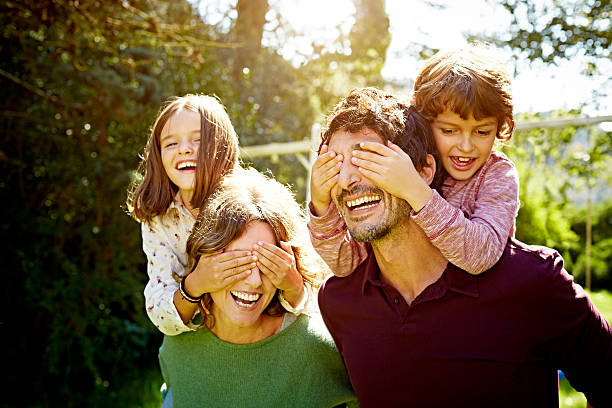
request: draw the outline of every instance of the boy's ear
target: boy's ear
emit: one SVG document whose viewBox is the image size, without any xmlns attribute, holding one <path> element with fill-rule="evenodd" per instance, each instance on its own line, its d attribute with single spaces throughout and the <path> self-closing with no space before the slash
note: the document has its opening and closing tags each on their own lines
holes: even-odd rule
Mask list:
<svg viewBox="0 0 612 408">
<path fill-rule="evenodd" d="M 435 159 L 431 154 L 427 154 L 427 160 L 426 158 L 427 163 L 419 172 L 424 181 L 426 181 L 429 186 L 432 183 L 436 172 L 436 163 Z"/>
</svg>

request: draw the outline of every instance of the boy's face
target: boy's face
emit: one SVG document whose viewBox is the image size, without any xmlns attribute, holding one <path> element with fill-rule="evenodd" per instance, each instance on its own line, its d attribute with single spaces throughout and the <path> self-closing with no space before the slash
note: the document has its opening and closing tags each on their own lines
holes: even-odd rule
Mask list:
<svg viewBox="0 0 612 408">
<path fill-rule="evenodd" d="M 477 170 L 481 168 L 490 155 L 497 133 L 497 119 L 493 117 L 487 117 L 481 120 L 475 120 L 472 114 L 466 119 L 462 119 L 458 114 L 447 110 L 439 114 L 431 123 L 431 127 L 441 163 L 449 175 L 456 180 L 466 180 L 472 177 Z"/>
</svg>

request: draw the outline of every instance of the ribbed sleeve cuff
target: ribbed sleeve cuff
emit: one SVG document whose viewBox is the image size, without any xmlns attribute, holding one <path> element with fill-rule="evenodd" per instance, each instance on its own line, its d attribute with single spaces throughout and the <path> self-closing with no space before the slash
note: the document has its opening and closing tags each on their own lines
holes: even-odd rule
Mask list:
<svg viewBox="0 0 612 408">
<path fill-rule="evenodd" d="M 331 201 L 325 213 L 320 216 L 314 216 L 312 202 L 309 202 L 308 207 L 308 214 L 309 218 L 308 227 L 311 237 L 318 240 L 324 240 L 339 234 L 344 234 L 346 230 L 346 226 L 339 214 L 335 205 Z"/>
</svg>

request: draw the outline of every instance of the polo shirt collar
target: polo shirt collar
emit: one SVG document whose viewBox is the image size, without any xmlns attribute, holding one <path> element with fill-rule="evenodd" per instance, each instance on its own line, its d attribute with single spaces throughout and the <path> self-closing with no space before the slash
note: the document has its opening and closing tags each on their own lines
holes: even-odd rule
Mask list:
<svg viewBox="0 0 612 408">
<path fill-rule="evenodd" d="M 472 275 L 456 266 L 450 263 L 448 263 L 447 267 L 442 277 L 446 280 L 449 290 L 468 296 L 477 298 L 479 295 L 479 275 Z"/>
<path fill-rule="evenodd" d="M 479 297 L 479 288 L 478 283 L 479 279 L 477 275 L 472 275 L 452 264 L 448 263 L 446 268 L 439 280 L 433 284 L 436 288 L 440 296 L 448 289 L 457 293 L 476 298 Z M 365 295 L 367 285 L 380 286 L 384 284 L 380 277 L 380 271 L 373 251 L 370 251 L 368 256 L 365 261 L 361 264 L 359 268 L 365 268 L 361 288 L 362 294 Z"/>
<path fill-rule="evenodd" d="M 376 286 L 381 286 L 383 283 L 380 277 L 380 272 L 373 250 L 370 250 L 366 259 L 358 268 L 365 268 L 361 289 L 364 296 L 368 284 Z"/>
</svg>

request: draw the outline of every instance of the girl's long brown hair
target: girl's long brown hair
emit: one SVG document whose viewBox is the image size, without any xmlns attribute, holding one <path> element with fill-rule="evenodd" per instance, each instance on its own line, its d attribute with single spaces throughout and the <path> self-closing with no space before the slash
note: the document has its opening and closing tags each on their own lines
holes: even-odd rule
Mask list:
<svg viewBox="0 0 612 408">
<path fill-rule="evenodd" d="M 184 96 L 171 98 L 164 104 L 152 128 L 138 171 L 142 180 L 134 180 L 128 189 L 127 206 L 129 213 L 140 221 L 149 221 L 154 217 L 165 213 L 178 191 L 178 187 L 171 182 L 164 169 L 161 157 L 161 133 L 169 118 L 183 109 L 198 113 L 201 119 L 201 134 L 194 193 L 190 205 L 195 208 L 200 208 L 210 193 L 213 187 L 225 175 L 230 173 L 236 166 L 239 154 L 238 138 L 225 109 L 218 99 L 212 96 L 188 94 Z"/>
<path fill-rule="evenodd" d="M 281 241 L 289 242 L 295 255 L 297 268 L 303 278 L 306 287 L 312 294 L 317 291 L 324 277 L 328 274 L 328 270 L 319 256 L 315 253 L 309 238 L 304 212 L 296 202 L 290 190 L 275 180 L 264 175 L 253 169 L 238 169 L 222 180 L 202 208 L 186 245 L 186 249 L 189 259 L 188 273 L 192 272 L 200 257 L 221 251 L 243 234 L 250 222 L 257 221 L 264 222 L 272 228 L 278 246 Z M 276 296 L 264 311 L 270 315 L 281 315 L 284 311 Z M 210 328 L 215 323 L 211 315 L 203 314 L 205 318 L 203 323 Z M 206 294 L 203 300 L 204 305 L 209 311 L 212 304 L 210 295 Z M 182 277 L 174 276 L 178 280 Z"/>
</svg>

